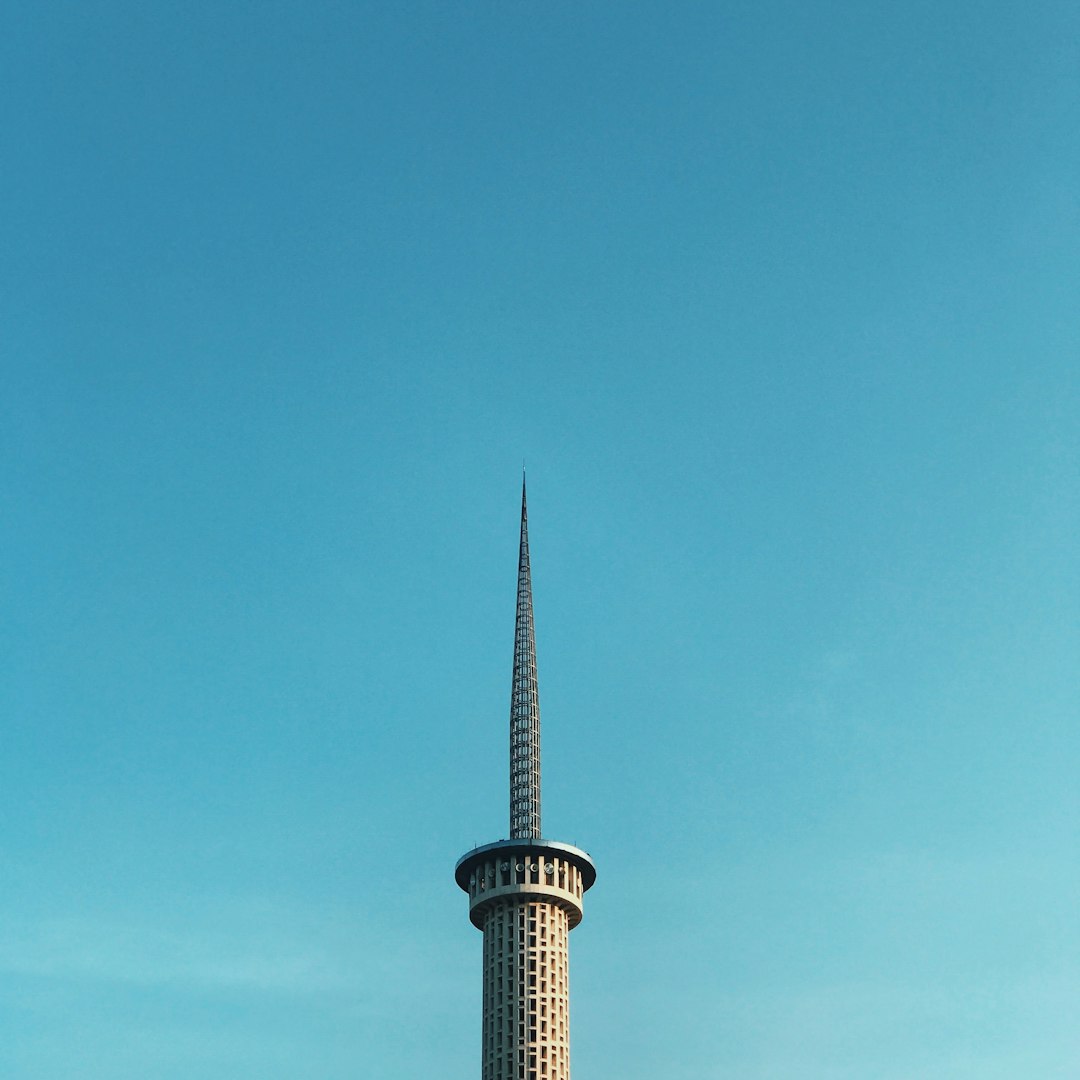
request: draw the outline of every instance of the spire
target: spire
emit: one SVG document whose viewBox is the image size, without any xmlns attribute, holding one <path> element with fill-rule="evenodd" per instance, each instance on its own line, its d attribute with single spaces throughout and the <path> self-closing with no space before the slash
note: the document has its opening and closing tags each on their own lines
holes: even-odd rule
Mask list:
<svg viewBox="0 0 1080 1080">
<path fill-rule="evenodd" d="M 541 838 L 540 768 L 540 723 L 530 564 L 528 542 L 525 478 L 523 469 L 521 520 L 510 727 L 510 838 Z"/>
</svg>

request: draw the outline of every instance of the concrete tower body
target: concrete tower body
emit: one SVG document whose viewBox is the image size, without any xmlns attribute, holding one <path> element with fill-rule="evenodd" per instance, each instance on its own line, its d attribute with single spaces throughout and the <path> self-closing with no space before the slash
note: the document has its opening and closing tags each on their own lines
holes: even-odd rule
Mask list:
<svg viewBox="0 0 1080 1080">
<path fill-rule="evenodd" d="M 483 1001 L 482 1080 L 570 1080 L 568 934 L 582 919 L 582 899 L 597 876 L 591 858 L 577 847 L 540 838 L 540 729 L 525 492 L 523 483 L 515 647 L 510 730 L 510 810 L 511 838 L 475 848 L 457 862 L 455 881 L 468 895 L 470 921 L 483 932 Z"/>
</svg>

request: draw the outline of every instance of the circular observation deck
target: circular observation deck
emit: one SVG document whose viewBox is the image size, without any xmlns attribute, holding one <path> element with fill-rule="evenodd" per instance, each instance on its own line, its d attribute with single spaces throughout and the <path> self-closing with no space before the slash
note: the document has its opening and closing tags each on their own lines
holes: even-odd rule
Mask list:
<svg viewBox="0 0 1080 1080">
<path fill-rule="evenodd" d="M 470 897 L 470 921 L 482 930 L 485 911 L 500 901 L 540 900 L 554 903 L 566 910 L 571 930 L 582 920 L 582 895 L 595 883 L 596 868 L 587 853 L 571 845 L 542 839 L 519 838 L 490 843 L 473 849 L 457 861 L 454 880 Z"/>
</svg>

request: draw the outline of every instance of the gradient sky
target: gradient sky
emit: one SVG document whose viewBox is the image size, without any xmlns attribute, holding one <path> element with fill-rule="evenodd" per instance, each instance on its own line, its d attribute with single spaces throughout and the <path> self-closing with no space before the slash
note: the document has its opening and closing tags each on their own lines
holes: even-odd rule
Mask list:
<svg viewBox="0 0 1080 1080">
<path fill-rule="evenodd" d="M 520 467 L 527 460 L 544 745 L 546 835 L 589 849 L 600 872 L 572 946 L 574 1080 L 1073 1080 L 1080 1075 L 1080 497 L 1080 10 L 1074 0 L 569 4 L 8 0 L 0 36 L 0 436 L 5 580 L 0 712 L 0 1077 L 24 1080 L 474 1080 L 479 1074 L 480 944 L 451 871 L 465 849 L 506 835 L 506 755 Z"/>
</svg>

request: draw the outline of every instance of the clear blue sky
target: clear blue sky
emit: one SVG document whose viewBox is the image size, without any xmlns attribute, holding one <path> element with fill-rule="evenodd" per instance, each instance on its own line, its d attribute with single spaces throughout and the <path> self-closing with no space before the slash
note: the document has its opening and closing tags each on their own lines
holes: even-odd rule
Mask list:
<svg viewBox="0 0 1080 1080">
<path fill-rule="evenodd" d="M 17 1080 L 474 1080 L 479 1074 L 480 941 L 451 875 L 458 854 L 506 834 L 506 750 L 520 468 L 528 460 L 544 747 L 546 833 L 592 851 L 600 876 L 572 945 L 574 1080 L 1073 1080 L 1080 1075 L 1080 571 L 1080 46 L 1075 0 L 758 3 L 8 2 L 0 37 L 0 425 L 4 607 L 0 694 L 0 1076 Z"/>
</svg>

